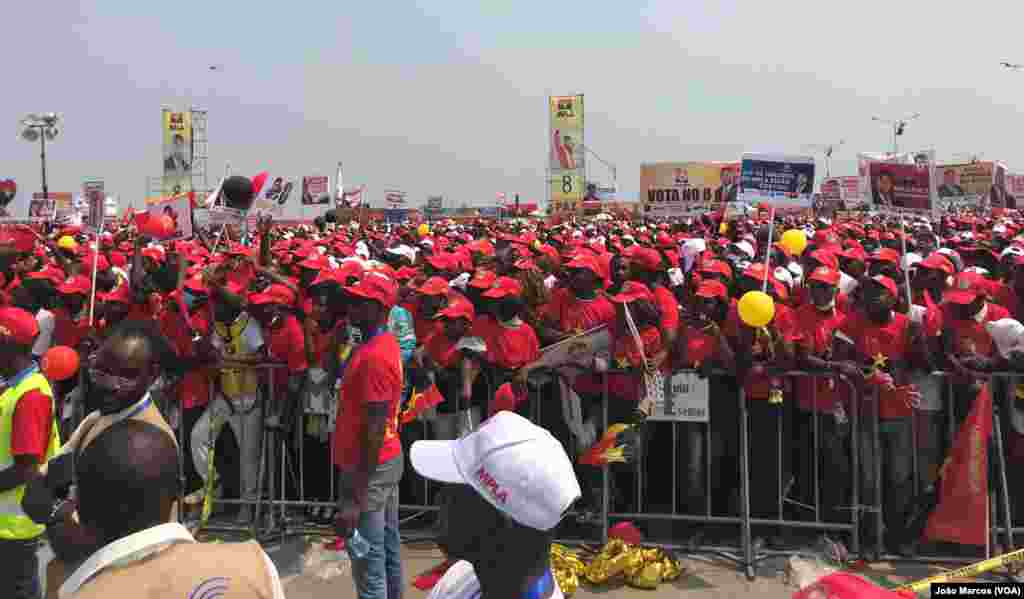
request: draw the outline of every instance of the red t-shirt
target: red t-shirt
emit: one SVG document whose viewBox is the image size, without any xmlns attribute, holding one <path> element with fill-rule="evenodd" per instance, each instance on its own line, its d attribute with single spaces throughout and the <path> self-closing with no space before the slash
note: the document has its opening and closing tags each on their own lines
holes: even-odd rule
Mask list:
<svg viewBox="0 0 1024 599">
<path fill-rule="evenodd" d="M 87 314 L 76 322 L 72 320 L 67 310 L 61 307 L 53 309 L 54 317 L 54 329 L 52 346 L 62 345 L 74 348 L 78 346 L 83 339 L 91 332 L 92 327 L 89 326 L 89 319 Z"/>
<path fill-rule="evenodd" d="M 494 328 L 490 337 L 486 339 L 487 346 L 486 359 L 490 362 L 506 369 L 516 369 L 533 362 L 540 358 L 540 350 L 539 341 L 533 328 L 528 323 L 522 323 L 514 328 L 500 324 Z"/>
<path fill-rule="evenodd" d="M 569 333 L 578 331 L 583 332 L 599 326 L 611 324 L 615 318 L 615 308 L 606 297 L 599 295 L 595 299 L 585 300 L 577 298 L 570 289 L 561 288 L 554 291 L 550 301 L 542 310 L 542 315 L 557 324 L 560 330 Z"/>
<path fill-rule="evenodd" d="M 442 368 L 451 368 L 459 364 L 461 355 L 461 351 L 455 349 L 458 340 L 452 341 L 447 335 L 442 332 L 441 334 L 433 335 L 428 341 L 425 346 L 426 354 L 438 365 Z"/>
<path fill-rule="evenodd" d="M 642 368 L 643 362 L 641 354 L 634 338 L 629 331 L 612 330 L 611 353 L 612 361 L 609 367 L 613 369 L 634 368 Z M 645 392 L 643 375 L 628 373 L 608 373 L 607 379 L 609 397 L 635 402 L 640 400 Z M 638 331 L 644 347 L 644 355 L 649 360 L 664 348 L 659 328 L 648 326 Z M 578 376 L 573 386 L 577 392 L 597 395 L 603 393 L 604 385 L 601 377 L 595 373 Z M 662 370 L 667 369 L 667 363 Z"/>
<path fill-rule="evenodd" d="M 1020 301 L 1014 287 L 1004 284 L 998 284 L 992 291 L 992 302 L 998 304 L 1004 308 L 1010 313 L 1012 318 L 1020 320 L 1022 316 L 1020 309 L 1021 308 Z"/>
<path fill-rule="evenodd" d="M 809 304 L 805 304 L 793 312 L 796 325 L 794 342 L 809 354 L 829 360 L 833 354 L 833 343 L 835 331 L 840 328 L 846 317 L 838 308 L 824 312 Z M 820 412 L 833 412 L 840 393 L 848 394 L 846 383 L 823 377 L 796 377 L 796 395 L 799 406 L 805 411 Z"/>
<path fill-rule="evenodd" d="M 160 329 L 175 349 L 178 356 L 185 358 L 195 357 L 196 347 L 192 340 L 192 331 L 186 323 L 179 312 L 172 310 L 165 310 L 160 320 Z M 210 379 L 206 372 L 199 370 L 191 370 L 186 372 L 179 386 L 179 396 L 182 402 L 182 408 L 187 409 L 203 406 L 210 402 Z M 200 335 L 209 335 L 209 322 L 206 317 L 206 311 L 201 310 L 189 317 L 192 324 Z"/>
<path fill-rule="evenodd" d="M 719 346 L 717 338 L 703 332 L 692 325 L 687 324 L 682 327 L 681 333 L 686 344 L 686 352 L 683 360 L 674 365 L 678 368 L 689 368 L 694 369 L 699 367 L 716 356 Z"/>
<path fill-rule="evenodd" d="M 12 456 L 27 455 L 36 456 L 40 463 L 44 461 L 53 426 L 53 410 L 52 399 L 36 389 L 24 394 L 17 402 L 12 420 L 11 443 L 11 452 Z"/>
<path fill-rule="evenodd" d="M 379 464 L 401 455 L 401 444 L 397 429 L 397 419 L 403 384 L 403 375 L 400 348 L 396 337 L 388 332 L 381 332 L 356 349 L 350 358 L 343 375 L 339 396 L 336 428 L 333 434 L 334 452 L 333 461 L 336 466 L 347 471 L 355 469 L 360 463 L 365 424 L 364 403 L 384 403 L 388 405 L 388 422 L 383 443 L 379 455 Z"/>
<path fill-rule="evenodd" d="M 268 353 L 273 360 L 287 363 L 289 373 L 296 373 L 309 369 L 305 352 L 305 339 L 302 326 L 293 314 L 285 314 L 281 316 L 285 322 L 276 328 L 271 328 L 269 332 L 270 337 L 268 348 Z"/>
<path fill-rule="evenodd" d="M 748 374 L 743 384 L 747 400 L 763 400 L 768 399 L 773 388 L 781 388 L 784 384 L 784 379 L 764 375 Z M 797 334 L 797 327 L 793 310 L 788 305 L 775 302 L 775 314 L 771 324 L 782 337 L 790 341 L 795 341 Z M 738 308 L 738 302 L 733 302 L 730 306 L 724 329 L 725 334 L 732 339 L 739 339 L 741 327 L 745 327 L 739 315 Z M 770 349 L 762 337 L 755 333 L 751 352 L 755 361 L 764 361 L 768 359 Z M 776 356 L 781 348 L 775 348 Z"/>
<path fill-rule="evenodd" d="M 677 331 L 679 324 L 679 304 L 672 292 L 660 285 L 656 285 L 653 289 L 653 294 L 656 304 L 660 310 L 661 314 L 661 329 L 667 331 Z"/>
<path fill-rule="evenodd" d="M 1007 309 L 999 305 L 991 303 L 986 303 L 986 313 L 980 323 L 974 319 L 965 320 L 954 318 L 947 304 L 943 304 L 943 323 L 947 333 L 952 337 L 954 344 L 954 351 L 957 355 L 974 354 L 985 357 L 990 357 L 995 355 L 997 349 L 991 336 L 985 327 L 986 323 L 1010 317 Z"/>
<path fill-rule="evenodd" d="M 863 313 L 855 312 L 848 317 L 837 330 L 853 341 L 859 363 L 863 365 L 871 365 L 877 360 L 885 360 L 882 370 L 889 370 L 894 363 L 904 362 L 909 358 L 908 332 L 911 322 L 907 316 L 894 312 L 893 317 L 887 324 L 880 325 L 867 318 Z M 912 415 L 912 409 L 902 392 L 881 390 L 879 394 L 879 414 L 881 418 L 886 419 L 905 417 Z M 894 382 L 898 386 L 905 384 L 898 380 Z"/>
</svg>

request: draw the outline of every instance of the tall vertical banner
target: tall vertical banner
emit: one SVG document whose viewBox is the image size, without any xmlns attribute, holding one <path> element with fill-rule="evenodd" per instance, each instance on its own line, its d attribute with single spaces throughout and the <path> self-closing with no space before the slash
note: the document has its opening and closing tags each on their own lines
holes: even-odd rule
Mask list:
<svg viewBox="0 0 1024 599">
<path fill-rule="evenodd" d="M 813 195 L 815 164 L 813 156 L 752 153 L 744 153 L 742 157 L 739 200 L 749 205 L 766 203 L 780 210 L 808 208 L 812 205 Z"/>
<path fill-rule="evenodd" d="M 15 200 L 18 196 L 18 186 L 15 179 L 11 178 L 0 178 L 0 220 L 8 220 L 14 218 Z"/>
<path fill-rule="evenodd" d="M 329 178 L 326 176 L 307 176 L 302 178 L 302 205 L 314 205 L 329 204 L 330 198 L 328 191 L 329 189 Z"/>
<path fill-rule="evenodd" d="M 163 175 L 162 186 L 164 195 L 174 195 L 191 191 L 192 147 L 192 121 L 190 112 L 178 112 L 164 109 L 162 113 L 162 124 L 163 144 L 162 148 L 163 164 Z"/>
<path fill-rule="evenodd" d="M 572 96 L 553 96 L 549 98 L 549 134 L 550 138 L 549 161 L 550 209 L 552 213 L 565 212 L 576 212 L 581 211 L 585 188 L 584 107 L 583 94 Z"/>
<path fill-rule="evenodd" d="M 936 205 L 936 191 L 934 153 L 930 152 L 927 160 L 909 164 L 890 162 L 868 162 L 869 186 L 867 190 L 871 209 L 882 212 L 912 211 L 917 212 L 932 212 Z"/>
<path fill-rule="evenodd" d="M 659 163 L 641 164 L 640 181 L 640 198 L 645 216 L 651 217 L 670 217 L 701 213 L 720 209 L 723 203 L 737 201 L 739 163 L 695 162 L 667 162 Z"/>
<path fill-rule="evenodd" d="M 98 232 L 102 226 L 104 218 L 105 194 L 105 183 L 101 180 L 88 180 L 83 183 L 82 190 L 82 194 L 86 209 L 85 217 L 82 224 L 89 230 L 93 232 Z"/>
</svg>

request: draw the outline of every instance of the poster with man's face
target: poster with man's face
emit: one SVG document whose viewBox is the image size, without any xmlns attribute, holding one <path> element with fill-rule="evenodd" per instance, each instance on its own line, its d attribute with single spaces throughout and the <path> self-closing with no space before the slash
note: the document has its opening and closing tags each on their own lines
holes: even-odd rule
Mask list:
<svg viewBox="0 0 1024 599">
<path fill-rule="evenodd" d="M 164 194 L 169 195 L 185 192 L 191 190 L 192 151 L 192 121 L 190 112 L 174 112 L 166 109 L 163 113 L 162 127 L 163 141 L 162 149 L 163 169 L 163 179 L 162 183 Z"/>
</svg>

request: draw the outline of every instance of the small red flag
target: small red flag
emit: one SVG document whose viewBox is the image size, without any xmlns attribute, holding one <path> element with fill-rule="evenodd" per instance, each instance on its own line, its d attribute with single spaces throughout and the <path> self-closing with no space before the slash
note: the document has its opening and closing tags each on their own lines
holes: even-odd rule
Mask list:
<svg viewBox="0 0 1024 599">
<path fill-rule="evenodd" d="M 414 390 L 405 408 L 400 415 L 400 424 L 404 425 L 410 422 L 426 410 L 439 404 L 444 401 L 444 397 L 440 393 L 435 383 L 429 387 L 425 392 L 419 392 Z"/>
<path fill-rule="evenodd" d="M 992 431 L 992 400 L 987 383 L 978 394 L 965 421 L 958 432 L 946 463 L 942 467 L 938 504 L 929 517 L 924 534 L 926 539 L 971 545 L 985 545 L 988 534 L 988 465 L 987 444 Z"/>
</svg>

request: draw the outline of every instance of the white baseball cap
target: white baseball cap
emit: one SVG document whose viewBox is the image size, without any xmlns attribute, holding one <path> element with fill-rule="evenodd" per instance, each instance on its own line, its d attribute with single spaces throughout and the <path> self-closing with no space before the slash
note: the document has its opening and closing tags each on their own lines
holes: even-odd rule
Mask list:
<svg viewBox="0 0 1024 599">
<path fill-rule="evenodd" d="M 458 440 L 446 441 L 417 441 L 413 443 L 410 455 L 414 469 L 423 476 L 436 481 L 469 485 L 497 509 L 524 526 L 543 531 L 551 530 L 561 521 L 566 511 L 582 494 L 572 465 L 561 443 L 547 431 L 515 413 L 504 411 L 496 414 L 480 425 L 477 430 Z"/>
</svg>

